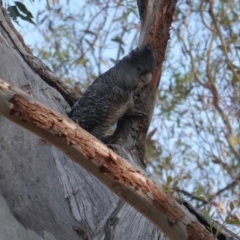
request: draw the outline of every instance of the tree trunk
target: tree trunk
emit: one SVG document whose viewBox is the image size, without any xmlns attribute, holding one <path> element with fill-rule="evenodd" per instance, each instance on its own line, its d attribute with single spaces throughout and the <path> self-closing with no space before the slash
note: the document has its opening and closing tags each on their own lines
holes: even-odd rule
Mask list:
<svg viewBox="0 0 240 240">
<path fill-rule="evenodd" d="M 20 240 L 34 239 L 165 239 L 165 237 L 157 228 L 138 212 L 118 197 L 85 170 L 69 159 L 61 152 L 42 139 L 0 116 L 0 192 L 0 240 L 16 239 Z M 23 93 L 0 79 L 0 112 L 5 116 L 53 143 L 68 155 L 75 152 L 73 159 L 91 172 L 109 187 L 151 220 L 173 239 L 216 239 L 212 234 L 221 229 L 217 239 L 240 239 L 224 229 L 218 224 L 208 220 L 199 212 L 186 202 L 179 203 L 159 189 L 156 184 L 142 175 L 141 171 L 128 164 L 118 156 L 75 125 L 51 110 L 54 109 L 65 116 L 78 97 L 61 82 L 57 76 L 38 59 L 34 57 L 10 22 L 0 2 L 0 77 L 21 89 L 29 95 Z M 169 35 L 169 29 L 174 11 L 176 1 L 150 1 L 137 0 L 142 24 L 139 46 L 150 44 L 158 51 L 158 64 L 151 83 L 142 90 L 137 96 L 135 107 L 147 113 L 147 117 L 127 117 L 118 122 L 114 135 L 103 140 L 117 153 L 135 165 L 144 168 L 144 150 L 146 133 L 150 122 L 161 71 L 161 67 Z M 40 102 L 51 108 L 48 110 L 28 95 L 32 96 Z M 79 144 L 75 142 L 78 138 L 84 141 Z M 205 231 L 212 225 L 213 232 Z M 50 140 L 47 136 L 54 136 Z"/>
<path fill-rule="evenodd" d="M 61 152 L 38 137 L 0 116 L 0 205 L 0 240 L 51 239 L 63 240 L 70 239 L 159 239 L 163 237 L 159 230 L 143 216 L 110 191 L 91 175 L 79 166 L 70 160 Z M 1 78 L 18 87 L 39 101 L 64 115 L 69 110 L 69 106 L 58 92 L 41 79 L 40 69 L 33 69 L 37 60 L 33 57 L 21 38 L 10 23 L 6 19 L 5 12 L 1 6 L 0 21 L 0 78 Z"/>
</svg>

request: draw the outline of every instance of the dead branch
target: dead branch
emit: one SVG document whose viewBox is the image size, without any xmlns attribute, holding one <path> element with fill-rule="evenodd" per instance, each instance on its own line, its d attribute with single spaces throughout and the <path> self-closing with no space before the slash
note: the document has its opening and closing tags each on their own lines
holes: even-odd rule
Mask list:
<svg viewBox="0 0 240 240">
<path fill-rule="evenodd" d="M 181 240 L 186 239 L 215 239 L 197 220 L 185 207 L 159 189 L 156 183 L 145 177 L 142 171 L 132 166 L 127 162 L 92 136 L 68 119 L 57 112 L 46 107 L 24 92 L 0 79 L 0 113 L 10 120 L 36 134 L 61 150 L 73 160 L 95 176 L 110 189 L 144 215 L 165 233 L 171 239 Z"/>
</svg>

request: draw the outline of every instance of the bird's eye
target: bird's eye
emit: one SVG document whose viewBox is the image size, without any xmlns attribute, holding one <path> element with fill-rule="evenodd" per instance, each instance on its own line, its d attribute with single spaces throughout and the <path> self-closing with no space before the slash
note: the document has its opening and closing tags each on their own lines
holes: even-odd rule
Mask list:
<svg viewBox="0 0 240 240">
<path fill-rule="evenodd" d="M 136 68 L 138 69 L 136 70 L 140 72 L 142 70 L 140 68 Z"/>
</svg>

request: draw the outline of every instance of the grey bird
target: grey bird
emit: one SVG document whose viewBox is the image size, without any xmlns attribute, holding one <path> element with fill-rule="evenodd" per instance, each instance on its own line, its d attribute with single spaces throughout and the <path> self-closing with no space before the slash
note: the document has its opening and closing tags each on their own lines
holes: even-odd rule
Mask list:
<svg viewBox="0 0 240 240">
<path fill-rule="evenodd" d="M 74 122 L 78 124 L 84 129 L 99 139 L 126 113 L 131 111 L 134 105 L 133 98 L 135 92 L 150 82 L 152 78 L 152 74 L 156 65 L 156 52 L 148 45 L 139 49 L 138 48 L 122 59 L 113 67 L 98 77 L 87 90 L 82 97 L 78 100 L 70 111 L 69 116 Z"/>
</svg>

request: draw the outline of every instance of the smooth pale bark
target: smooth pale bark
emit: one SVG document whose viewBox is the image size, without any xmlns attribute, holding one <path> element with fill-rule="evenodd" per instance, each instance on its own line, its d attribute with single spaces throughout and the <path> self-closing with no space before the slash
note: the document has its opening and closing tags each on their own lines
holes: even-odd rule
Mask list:
<svg viewBox="0 0 240 240">
<path fill-rule="evenodd" d="M 1 228 L 6 226 L 0 225 L 0 231 L 2 240 L 16 239 L 20 240 L 31 239 L 32 232 L 41 239 L 57 239 L 61 240 L 88 239 L 159 239 L 164 238 L 163 234 L 148 220 L 127 204 L 121 200 L 85 170 L 70 160 L 58 150 L 37 136 L 12 123 L 0 115 L 0 194 L 8 206 L 9 220 L 8 228 Z M 2 7 L 0 13 L 0 77 L 23 90 L 45 105 L 63 114 L 69 111 L 69 107 L 59 92 L 48 85 L 44 80 L 52 76 L 45 75 L 46 70 L 39 61 L 34 58 L 22 39 L 5 16 Z"/>
<path fill-rule="evenodd" d="M 74 239 L 163 239 L 164 237 L 159 230 L 144 217 L 116 196 L 91 175 L 69 159 L 63 154 L 44 140 L 9 122 L 0 115 L 0 201 L 4 211 L 1 212 L 8 224 L 0 224 L 0 239 Z M 143 26 L 139 45 L 149 43 L 158 50 L 158 65 L 152 83 L 139 94 L 140 101 L 136 104 L 136 108 L 144 109 L 148 116 L 147 120 L 142 118 L 124 119 L 118 123 L 117 130 L 114 135 L 107 141 L 117 153 L 140 166 L 144 165 L 144 150 L 145 138 L 150 121 L 156 93 L 169 34 L 169 28 L 171 23 L 176 1 L 157 1 L 138 1 L 144 3 L 141 11 Z M 64 86 L 59 80 L 40 60 L 36 59 L 6 17 L 3 9 L 1 7 L 0 16 L 0 77 L 17 86 L 42 103 L 63 114 L 70 109 L 65 100 L 71 105 L 76 97 L 68 95 L 71 91 Z M 175 204 L 174 200 L 163 194 L 163 206 L 159 207 L 164 217 L 158 221 L 165 223 L 164 230 L 178 228 L 179 222 L 174 222 L 171 211 L 165 212 L 164 204 L 168 203 Z M 149 187 L 136 170 L 127 164 L 133 173 L 125 173 L 129 180 L 134 177 L 134 186 L 139 186 L 137 179 L 141 179 L 141 186 Z M 189 238 L 176 232 L 169 235 L 174 239 Z M 109 150 L 103 146 L 108 154 L 108 158 L 115 161 L 113 153 L 109 154 Z M 185 209 L 176 202 L 177 209 L 182 209 L 183 213 L 188 215 Z M 126 195 L 134 193 L 128 185 Z M 199 239 L 188 230 L 188 234 L 194 236 L 188 239 Z M 187 226 L 180 226 L 180 232 L 184 232 Z M 102 150 L 102 145 L 98 142 L 98 150 Z M 192 221 L 195 217 L 186 220 L 186 224 Z M 89 136 L 81 131 L 81 135 L 89 138 Z M 115 164 L 116 171 L 122 165 Z M 151 18 L 145 19 L 146 14 L 150 14 Z M 41 107 L 35 113 L 41 113 Z M 104 171 L 103 177 L 109 177 Z M 0 223 L 5 222 L 0 216 Z M 90 155 L 93 161 L 95 155 Z M 40 135 L 44 133 L 38 130 Z M 138 198 L 131 201 L 138 201 Z M 185 215 L 181 215 L 183 220 Z M 109 182 L 108 178 L 105 182 Z"/>
<path fill-rule="evenodd" d="M 140 169 L 133 167 L 110 149 L 108 148 L 95 138 L 83 130 L 75 124 L 58 113 L 44 106 L 25 93 L 0 79 L 0 112 L 10 120 L 33 132 L 47 141 L 53 144 L 61 150 L 73 160 L 91 173 L 106 185 L 110 189 L 144 215 L 168 236 L 169 238 L 178 240 L 187 239 L 214 239 L 210 234 L 185 207 L 159 189 L 156 183 L 145 177 Z"/>
</svg>

